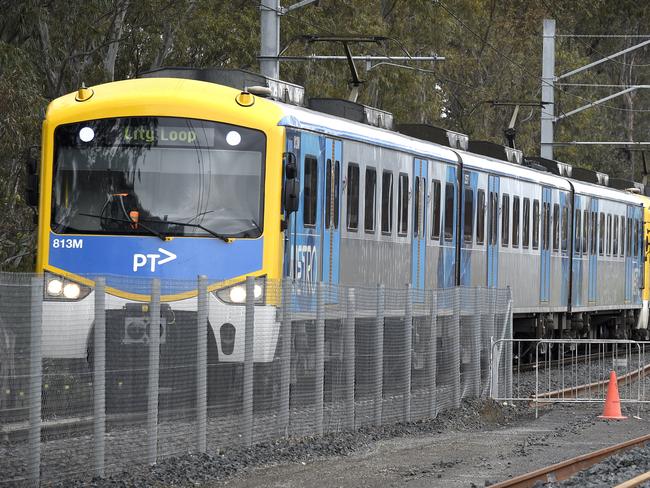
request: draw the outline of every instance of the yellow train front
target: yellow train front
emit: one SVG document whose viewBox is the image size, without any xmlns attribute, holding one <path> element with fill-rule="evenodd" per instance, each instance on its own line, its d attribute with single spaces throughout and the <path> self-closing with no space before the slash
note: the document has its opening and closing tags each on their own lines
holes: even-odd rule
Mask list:
<svg viewBox="0 0 650 488">
<path fill-rule="evenodd" d="M 272 301 L 275 294 L 266 288 L 281 278 L 281 188 L 284 130 L 277 125 L 281 115 L 276 104 L 242 91 L 196 80 L 152 77 L 118 82 L 86 88 L 53 101 L 48 108 L 42 131 L 37 271 L 45 273 L 43 350 L 45 357 L 55 359 L 84 359 L 93 357 L 94 283 L 97 276 L 106 277 L 108 359 L 123 356 L 133 370 L 144 365 L 149 334 L 146 317 L 152 278 L 161 279 L 162 351 L 174 341 L 178 354 L 189 354 L 196 335 L 195 320 L 198 275 L 208 276 L 211 359 L 224 363 L 242 363 L 244 351 L 243 323 L 246 294 L 244 276 L 255 276 L 256 334 L 254 361 L 261 364 L 273 361 L 279 329 Z M 110 378 L 122 387 L 124 378 Z"/>
</svg>

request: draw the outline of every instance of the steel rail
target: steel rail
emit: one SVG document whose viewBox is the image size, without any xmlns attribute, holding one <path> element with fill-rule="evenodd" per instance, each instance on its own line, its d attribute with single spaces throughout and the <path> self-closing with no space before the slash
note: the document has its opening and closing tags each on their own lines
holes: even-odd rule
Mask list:
<svg viewBox="0 0 650 488">
<path fill-rule="evenodd" d="M 626 481 L 620 484 L 615 486 L 614 488 L 634 488 L 639 486 L 643 483 L 650 480 L 650 471 L 649 471 Z"/>
<path fill-rule="evenodd" d="M 608 385 L 609 381 L 608 379 L 600 381 L 596 382 L 544 393 L 537 395 L 538 396 L 532 395 L 531 400 L 534 403 L 552 403 L 552 399 L 571 398 L 577 397 L 582 393 L 590 391 L 595 388 Z M 621 376 L 617 378 L 617 385 L 624 385 L 640 379 L 646 376 L 650 375 L 650 364 Z"/>
<path fill-rule="evenodd" d="M 527 488 L 532 487 L 538 482 L 553 482 L 565 480 L 579 472 L 584 470 L 594 465 L 611 456 L 632 448 L 640 446 L 650 441 L 650 433 L 641 437 L 608 447 L 555 464 L 516 477 L 502 482 L 491 485 L 491 488 Z"/>
</svg>

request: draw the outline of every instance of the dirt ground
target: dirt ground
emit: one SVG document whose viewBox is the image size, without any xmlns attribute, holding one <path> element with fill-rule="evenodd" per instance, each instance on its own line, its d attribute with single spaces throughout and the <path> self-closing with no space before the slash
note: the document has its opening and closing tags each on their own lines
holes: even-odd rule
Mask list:
<svg viewBox="0 0 650 488">
<path fill-rule="evenodd" d="M 490 420 L 491 412 L 483 412 L 488 426 L 477 431 L 444 430 L 438 433 L 399 437 L 377 442 L 348 456 L 253 468 L 225 481 L 205 484 L 206 488 L 227 487 L 231 488 L 266 487 L 289 488 L 308 487 L 361 487 L 388 486 L 465 488 L 493 483 L 575 456 L 596 450 L 609 445 L 650 433 L 650 410 L 640 412 L 640 418 L 633 418 L 637 411 L 629 412 L 630 418 L 624 421 L 605 421 L 597 419 L 602 407 L 598 405 L 579 404 L 555 406 L 540 412 L 540 418 L 521 418 L 504 426 Z"/>
</svg>

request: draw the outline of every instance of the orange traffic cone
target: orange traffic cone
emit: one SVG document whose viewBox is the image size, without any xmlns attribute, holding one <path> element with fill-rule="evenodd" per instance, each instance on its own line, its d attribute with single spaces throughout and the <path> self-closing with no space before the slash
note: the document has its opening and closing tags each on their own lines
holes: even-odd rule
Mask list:
<svg viewBox="0 0 650 488">
<path fill-rule="evenodd" d="M 620 399 L 617 384 L 616 372 L 611 371 L 610 376 L 603 414 L 597 418 L 606 419 L 613 419 L 620 420 L 627 419 L 627 417 L 622 415 L 620 403 Z"/>
</svg>

